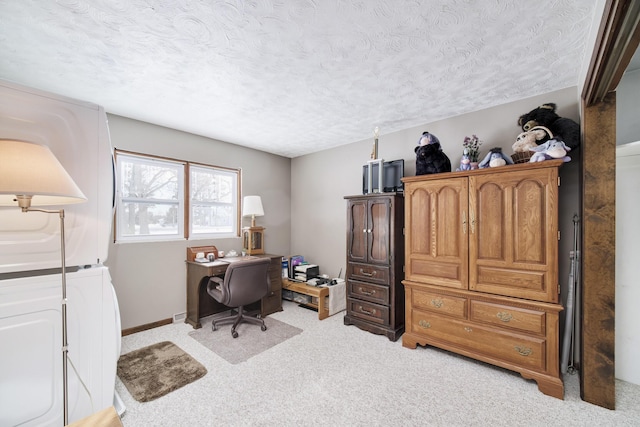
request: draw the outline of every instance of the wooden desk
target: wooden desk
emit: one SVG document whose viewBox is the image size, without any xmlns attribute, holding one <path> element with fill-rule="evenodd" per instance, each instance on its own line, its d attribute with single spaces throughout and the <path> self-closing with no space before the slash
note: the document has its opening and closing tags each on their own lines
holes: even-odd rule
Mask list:
<svg viewBox="0 0 640 427">
<path fill-rule="evenodd" d="M 317 299 L 317 304 L 312 302 L 308 303 L 300 303 L 300 305 L 308 306 L 317 310 L 319 321 L 329 317 L 329 310 L 326 304 L 326 299 L 329 294 L 329 287 L 321 287 L 311 286 L 304 283 L 292 281 L 285 278 L 282 281 L 282 288 L 298 293 L 310 296 Z"/>
<path fill-rule="evenodd" d="M 187 292 L 187 305 L 185 322 L 190 324 L 196 329 L 201 328 L 200 318 L 230 309 L 216 301 L 207 293 L 206 287 L 210 276 L 224 274 L 232 258 L 223 258 L 212 262 L 200 263 L 193 261 L 186 261 L 187 267 L 187 276 L 186 280 Z M 272 259 L 269 267 L 270 291 L 261 301 L 248 306 L 247 310 L 259 310 L 262 317 L 278 311 L 282 311 L 282 269 L 281 264 L 282 256 L 265 254 L 263 255 L 255 255 L 251 257 L 267 257 Z"/>
</svg>

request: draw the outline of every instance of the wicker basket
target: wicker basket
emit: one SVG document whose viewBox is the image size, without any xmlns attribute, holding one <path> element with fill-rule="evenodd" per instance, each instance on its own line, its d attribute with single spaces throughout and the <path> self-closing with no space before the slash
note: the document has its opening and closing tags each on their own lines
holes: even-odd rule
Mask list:
<svg viewBox="0 0 640 427">
<path fill-rule="evenodd" d="M 517 152 L 511 155 L 511 157 L 515 164 L 524 163 L 528 163 L 533 153 L 529 152 Z"/>
</svg>

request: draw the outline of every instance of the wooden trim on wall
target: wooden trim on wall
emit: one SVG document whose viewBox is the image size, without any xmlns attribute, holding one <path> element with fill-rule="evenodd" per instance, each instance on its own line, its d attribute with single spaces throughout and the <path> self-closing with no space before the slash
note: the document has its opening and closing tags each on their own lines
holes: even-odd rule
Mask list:
<svg viewBox="0 0 640 427">
<path fill-rule="evenodd" d="M 615 175 L 616 153 L 616 89 L 640 42 L 640 0 L 607 0 L 582 94 L 582 226 L 581 341 L 580 374 L 581 396 L 583 400 L 610 409 L 615 409 Z"/>
<path fill-rule="evenodd" d="M 615 216 L 616 134 L 616 92 L 610 92 L 602 101 L 591 106 L 585 106 L 582 121 L 583 132 L 582 175 L 582 255 L 581 314 L 581 369 L 580 382 L 582 400 L 610 409 L 615 409 Z"/>
<path fill-rule="evenodd" d="M 151 329 L 158 327 L 167 325 L 173 323 L 173 319 L 169 318 L 150 323 L 131 328 L 121 330 L 121 336 L 125 336 Z"/>
<path fill-rule="evenodd" d="M 640 0 L 608 0 L 605 6 L 601 23 L 582 94 L 581 96 L 587 107 L 601 101 L 607 94 L 615 90 L 640 43 Z"/>
</svg>

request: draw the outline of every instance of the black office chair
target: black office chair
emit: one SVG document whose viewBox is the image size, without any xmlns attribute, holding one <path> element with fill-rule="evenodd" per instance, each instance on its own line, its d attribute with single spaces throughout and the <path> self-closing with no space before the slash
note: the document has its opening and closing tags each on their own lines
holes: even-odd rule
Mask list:
<svg viewBox="0 0 640 427">
<path fill-rule="evenodd" d="M 217 330 L 217 325 L 233 323 L 231 331 L 233 338 L 237 338 L 236 327 L 242 322 L 252 323 L 260 325 L 263 332 L 267 329 L 263 319 L 247 315 L 244 310 L 244 306 L 260 300 L 269 292 L 270 286 L 268 270 L 271 261 L 270 258 L 259 258 L 243 261 L 237 261 L 230 264 L 227 269 L 223 280 L 215 276 L 211 277 L 207 285 L 207 292 L 212 298 L 228 307 L 232 308 L 230 316 L 212 320 L 212 330 Z M 237 314 L 234 314 L 234 309 L 237 309 Z"/>
</svg>

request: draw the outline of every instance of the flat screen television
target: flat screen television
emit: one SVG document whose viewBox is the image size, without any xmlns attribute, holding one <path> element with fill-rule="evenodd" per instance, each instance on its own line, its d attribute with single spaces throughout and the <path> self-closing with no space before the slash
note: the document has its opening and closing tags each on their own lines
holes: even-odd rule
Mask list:
<svg viewBox="0 0 640 427">
<path fill-rule="evenodd" d="M 378 173 L 379 163 L 370 163 L 363 166 L 363 194 L 385 192 L 403 192 L 404 186 L 401 180 L 404 175 L 404 159 L 388 161 L 383 162 L 383 172 L 382 176 L 383 180 L 383 186 L 379 185 L 379 171 Z M 368 170 L 369 166 L 372 168 L 371 177 L 371 186 L 368 182 L 369 175 Z"/>
</svg>

